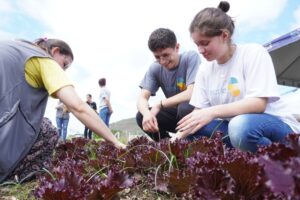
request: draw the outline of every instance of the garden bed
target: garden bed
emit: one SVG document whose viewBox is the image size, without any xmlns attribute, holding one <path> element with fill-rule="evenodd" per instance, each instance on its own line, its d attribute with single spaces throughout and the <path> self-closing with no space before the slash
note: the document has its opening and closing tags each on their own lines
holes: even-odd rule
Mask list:
<svg viewBox="0 0 300 200">
<path fill-rule="evenodd" d="M 39 173 L 37 181 L 29 183 L 28 198 L 51 199 L 79 199 L 150 199 L 273 199 L 300 199 L 300 156 L 299 136 L 294 134 L 289 136 L 287 145 L 275 144 L 265 148 L 260 148 L 256 154 L 225 148 L 219 135 L 213 139 L 203 139 L 192 142 L 182 140 L 171 143 L 167 139 L 157 143 L 150 141 L 143 136 L 130 141 L 126 150 L 119 150 L 106 142 L 89 141 L 82 138 L 75 138 L 71 141 L 61 144 L 57 148 L 49 169 L 44 169 L 44 173 Z M 25 185 L 9 186 L 1 186 L 0 195 L 13 196 L 12 189 L 17 186 L 16 193 L 22 192 Z"/>
</svg>

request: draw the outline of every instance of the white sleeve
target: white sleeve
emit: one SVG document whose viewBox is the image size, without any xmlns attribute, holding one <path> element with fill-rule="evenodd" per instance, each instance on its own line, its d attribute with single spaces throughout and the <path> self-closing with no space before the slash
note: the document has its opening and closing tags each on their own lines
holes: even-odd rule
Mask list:
<svg viewBox="0 0 300 200">
<path fill-rule="evenodd" d="M 207 90 L 204 88 L 207 88 L 205 82 L 206 84 L 205 77 L 205 70 L 202 68 L 208 67 L 204 65 L 206 64 L 201 64 L 196 76 L 195 83 L 193 89 L 192 98 L 191 96 L 190 104 L 197 108 L 203 108 L 211 106 L 207 95 Z"/>
<path fill-rule="evenodd" d="M 276 101 L 280 98 L 277 83 L 276 76 L 273 63 L 271 57 L 265 48 L 259 45 L 249 45 L 244 53 L 245 58 L 244 67 L 244 73 L 246 92 L 245 97 L 268 97 L 270 102 Z"/>
</svg>

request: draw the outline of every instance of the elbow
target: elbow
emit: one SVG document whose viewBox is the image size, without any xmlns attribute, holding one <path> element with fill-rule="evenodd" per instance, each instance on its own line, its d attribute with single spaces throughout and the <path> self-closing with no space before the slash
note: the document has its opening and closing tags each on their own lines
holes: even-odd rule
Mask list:
<svg viewBox="0 0 300 200">
<path fill-rule="evenodd" d="M 257 108 L 257 111 L 255 112 L 260 113 L 264 113 L 266 109 L 268 102 L 268 98 L 260 98 L 256 103 L 256 104 L 257 105 L 253 106 Z"/>
</svg>

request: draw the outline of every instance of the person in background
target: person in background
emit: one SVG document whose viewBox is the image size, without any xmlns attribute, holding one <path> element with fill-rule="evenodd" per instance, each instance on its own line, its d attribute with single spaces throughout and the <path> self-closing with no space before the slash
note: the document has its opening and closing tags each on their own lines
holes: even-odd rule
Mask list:
<svg viewBox="0 0 300 200">
<path fill-rule="evenodd" d="M 113 112 L 111 105 L 110 98 L 111 95 L 110 90 L 107 89 L 106 84 L 106 79 L 104 78 L 100 78 L 98 82 L 100 87 L 99 104 L 99 115 L 100 117 L 106 125 L 108 127 L 109 127 L 109 123 L 111 115 Z"/>
<path fill-rule="evenodd" d="M 67 135 L 67 131 L 69 120 L 70 117 L 69 112 L 64 104 L 59 100 L 58 103 L 55 108 L 56 108 L 56 121 L 59 134 L 59 136 L 62 141 L 66 141 Z"/>
<path fill-rule="evenodd" d="M 179 53 L 179 49 L 180 45 L 177 41 L 175 34 L 172 30 L 165 28 L 159 28 L 154 31 L 151 34 L 148 41 L 148 46 L 157 61 L 151 64 L 142 81 L 140 84 L 141 92 L 137 100 L 137 106 L 138 112 L 136 116 L 137 123 L 142 130 L 155 141 L 159 141 L 161 139 L 170 137 L 168 132 L 175 132 L 176 125 L 180 119 L 189 113 L 195 108 L 189 104 L 189 102 L 193 89 L 196 73 L 200 63 L 200 59 L 199 54 L 195 51 L 190 51 Z M 159 88 L 161 88 L 166 98 L 157 102 L 151 107 L 149 107 L 149 102 L 150 97 L 155 95 Z"/>
<path fill-rule="evenodd" d="M 86 98 L 87 98 L 86 104 L 87 103 L 97 114 L 97 107 L 96 103 L 92 101 L 92 96 L 91 94 L 87 94 Z M 90 129 L 86 126 L 85 125 L 84 134 L 84 138 L 88 139 L 92 139 L 92 130 Z"/>
<path fill-rule="evenodd" d="M 72 82 L 68 79 L 64 70 L 68 69 L 73 61 L 74 57 L 71 49 L 67 43 L 61 40 L 40 38 L 32 42 L 21 40 L 12 40 L 0 41 L 0 131 L 1 135 L 0 146 L 0 182 L 9 179 L 15 179 L 22 180 L 43 167 L 47 160 L 51 159 L 52 151 L 57 143 L 58 139 L 58 133 L 56 128 L 51 124 L 50 120 L 43 118 L 47 102 L 49 95 L 60 100 L 74 116 L 96 133 L 118 148 L 125 148 L 125 145 L 118 141 L 117 139 L 99 118 L 97 114 L 78 96 L 74 89 Z"/>
<path fill-rule="evenodd" d="M 294 132 L 299 133 L 300 129 L 300 125 L 294 117 L 280 111 L 283 105 L 280 97 L 274 68 L 271 57 L 267 51 L 263 46 L 256 44 L 238 44 L 233 43 L 232 38 L 235 26 L 231 17 L 225 13 L 231 8 L 228 2 L 222 1 L 217 8 L 206 8 L 200 11 L 193 19 L 190 26 L 190 34 L 199 51 L 208 62 L 202 64 L 199 69 L 196 79 L 193 94 L 190 103 L 196 107 L 194 111 L 182 119 L 179 123 L 177 128 L 178 132 L 175 138 L 186 138 L 193 139 L 204 136 L 210 137 L 217 131 L 223 132 L 226 144 L 245 151 L 256 152 L 259 146 L 265 146 L 275 142 L 284 142 L 284 138 L 290 133 Z"/>
</svg>

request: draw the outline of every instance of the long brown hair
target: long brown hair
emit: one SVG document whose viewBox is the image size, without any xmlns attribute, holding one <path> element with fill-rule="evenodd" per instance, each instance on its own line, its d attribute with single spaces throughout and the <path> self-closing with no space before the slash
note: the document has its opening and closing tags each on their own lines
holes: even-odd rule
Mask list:
<svg viewBox="0 0 300 200">
<path fill-rule="evenodd" d="M 59 48 L 60 53 L 64 55 L 69 56 L 74 60 L 74 56 L 72 51 L 69 45 L 65 42 L 61 40 L 57 39 L 51 39 L 43 38 L 39 38 L 32 42 L 50 54 L 52 48 L 57 47 Z"/>
</svg>

